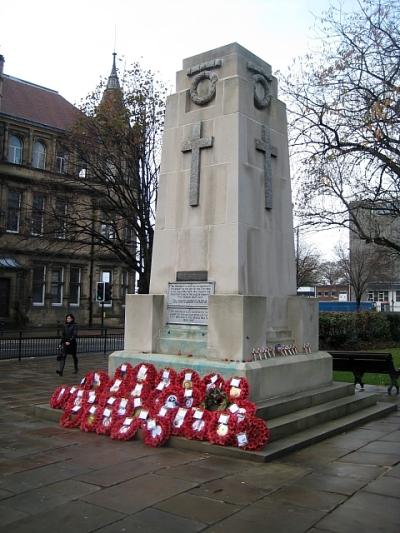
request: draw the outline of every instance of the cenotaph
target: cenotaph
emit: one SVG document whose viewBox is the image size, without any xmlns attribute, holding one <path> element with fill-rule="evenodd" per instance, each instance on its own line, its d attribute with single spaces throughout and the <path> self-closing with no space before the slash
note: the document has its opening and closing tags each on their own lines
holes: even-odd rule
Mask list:
<svg viewBox="0 0 400 533">
<path fill-rule="evenodd" d="M 249 381 L 253 401 L 294 393 L 330 384 L 332 379 L 331 356 L 318 350 L 318 308 L 317 301 L 296 296 L 296 285 L 291 190 L 285 105 L 277 98 L 277 80 L 272 75 L 270 66 L 236 42 L 186 59 L 177 75 L 176 92 L 167 99 L 150 289 L 149 295 L 127 295 L 124 350 L 112 353 L 108 362 L 111 374 L 120 363 L 127 361 L 134 364 L 147 359 L 158 367 L 191 368 L 203 374 L 216 371 L 225 376 L 244 375 Z M 253 361 L 252 352 L 256 347 L 295 343 L 301 353 Z"/>
</svg>

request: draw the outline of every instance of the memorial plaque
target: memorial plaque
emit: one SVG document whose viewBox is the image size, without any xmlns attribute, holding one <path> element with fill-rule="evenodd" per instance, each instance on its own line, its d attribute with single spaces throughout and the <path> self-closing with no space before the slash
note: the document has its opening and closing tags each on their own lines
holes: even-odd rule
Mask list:
<svg viewBox="0 0 400 533">
<path fill-rule="evenodd" d="M 177 282 L 190 281 L 196 281 L 198 282 L 203 281 L 207 281 L 208 279 L 208 272 L 206 271 L 178 271 L 176 274 L 176 280 Z"/>
<path fill-rule="evenodd" d="M 208 308 L 189 308 L 171 307 L 167 309 L 168 323 L 171 324 L 177 324 L 200 325 L 208 325 Z"/>
<path fill-rule="evenodd" d="M 187 308 L 192 307 L 208 307 L 208 296 L 214 293 L 214 282 L 177 282 L 175 283 L 169 283 L 167 301 L 167 306 L 174 306 Z"/>
<path fill-rule="evenodd" d="M 168 284 L 167 305 L 168 323 L 175 324 L 208 325 L 208 298 L 210 294 L 214 294 L 215 282 L 177 282 Z"/>
</svg>

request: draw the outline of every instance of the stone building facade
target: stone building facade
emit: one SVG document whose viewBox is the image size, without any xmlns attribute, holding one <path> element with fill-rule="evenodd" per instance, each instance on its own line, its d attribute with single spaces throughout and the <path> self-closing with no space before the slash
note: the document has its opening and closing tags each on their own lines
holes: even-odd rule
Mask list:
<svg viewBox="0 0 400 533">
<path fill-rule="evenodd" d="M 65 226 L 54 218 L 51 213 L 59 214 L 74 208 L 69 202 L 71 192 L 62 177 L 80 169 L 72 155 L 63 152 L 61 141 L 65 132 L 79 116 L 79 111 L 55 91 L 15 78 L 4 73 L 4 57 L 0 55 L 0 320 L 7 324 L 32 325 L 52 325 L 63 320 L 66 313 L 72 312 L 81 325 L 95 325 L 101 322 L 101 305 L 96 302 L 96 286 L 98 281 L 110 282 L 112 289 L 112 299 L 104 304 L 105 325 L 118 325 L 123 323 L 125 294 L 133 290 L 134 276 L 112 255 L 102 248 L 92 245 L 79 246 L 69 238 Z"/>
</svg>

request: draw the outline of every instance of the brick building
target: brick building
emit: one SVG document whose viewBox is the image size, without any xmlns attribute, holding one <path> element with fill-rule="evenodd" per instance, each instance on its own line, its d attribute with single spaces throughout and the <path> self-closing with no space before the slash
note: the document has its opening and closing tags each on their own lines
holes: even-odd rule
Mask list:
<svg viewBox="0 0 400 533">
<path fill-rule="evenodd" d="M 53 217 L 52 213 L 62 214 L 73 208 L 69 201 L 71 192 L 66 185 L 65 175 L 81 171 L 74 155 L 65 153 L 62 148 L 62 137 L 79 116 L 79 111 L 56 91 L 4 74 L 4 57 L 0 55 L 0 320 L 10 324 L 51 325 L 62 320 L 67 312 L 72 312 L 81 324 L 99 324 L 101 317 L 101 307 L 95 300 L 96 284 L 99 280 L 109 282 L 112 287 L 112 299 L 105 304 L 106 324 L 121 324 L 123 320 L 125 293 L 133 288 L 134 277 L 114 256 L 98 246 L 78 246 L 69 236 L 61 217 Z M 115 85 L 115 63 L 110 77 L 111 89 L 120 90 Z"/>
</svg>

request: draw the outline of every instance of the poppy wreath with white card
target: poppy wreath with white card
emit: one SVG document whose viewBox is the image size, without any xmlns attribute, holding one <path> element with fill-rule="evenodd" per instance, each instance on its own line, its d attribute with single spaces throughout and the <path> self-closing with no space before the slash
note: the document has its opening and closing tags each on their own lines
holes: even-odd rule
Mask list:
<svg viewBox="0 0 400 533">
<path fill-rule="evenodd" d="M 129 391 L 133 383 L 130 381 L 125 381 L 119 378 L 114 378 L 104 390 L 103 388 L 103 393 L 105 396 L 114 395 L 112 396 L 124 397 L 128 389 Z"/>
<path fill-rule="evenodd" d="M 208 426 L 207 439 L 210 443 L 226 446 L 231 444 L 235 433 L 236 421 L 234 416 L 227 410 L 225 411 L 216 411 L 212 413 Z"/>
<path fill-rule="evenodd" d="M 203 393 L 205 390 L 205 386 L 197 371 L 187 368 L 179 372 L 177 378 L 177 383 L 181 388 L 186 389 L 190 389 L 196 387 L 200 389 Z"/>
<path fill-rule="evenodd" d="M 97 404 L 93 403 L 94 404 L 87 404 L 84 408 L 81 419 L 80 426 L 81 431 L 88 432 L 96 432 L 97 422 L 97 411 L 103 408 Z"/>
<path fill-rule="evenodd" d="M 117 399 L 113 406 L 115 418 L 119 419 L 127 417 L 133 415 L 134 411 L 133 405 L 133 401 L 132 399 L 128 397 L 123 397 L 125 398 L 117 398 Z"/>
<path fill-rule="evenodd" d="M 141 422 L 138 418 L 132 417 L 124 417 L 115 421 L 112 426 L 110 435 L 112 439 L 117 440 L 121 440 L 126 441 L 130 440 L 134 438 L 138 430 L 141 426 Z"/>
<path fill-rule="evenodd" d="M 112 425 L 114 421 L 114 411 L 112 406 L 105 406 L 100 409 L 97 412 L 96 433 L 104 435 L 110 435 Z"/>
<path fill-rule="evenodd" d="M 183 428 L 185 420 L 186 417 L 189 411 L 189 409 L 182 407 L 181 407 L 176 410 L 175 416 L 172 418 L 171 423 L 171 434 L 175 436 L 178 436 L 183 435 Z"/>
<path fill-rule="evenodd" d="M 93 372 L 88 372 L 81 381 L 81 386 L 89 389 L 98 391 L 99 393 L 108 388 L 110 381 L 108 374 L 102 370 L 97 370 Z"/>
<path fill-rule="evenodd" d="M 143 402 L 145 402 L 152 392 L 152 386 L 150 383 L 144 382 L 138 382 L 134 381 L 133 384 L 129 390 L 126 390 L 127 396 L 132 399 L 139 398 L 141 398 Z"/>
<path fill-rule="evenodd" d="M 240 399 L 247 399 L 249 394 L 249 385 L 247 379 L 243 377 L 237 376 L 226 381 L 225 387 L 225 391 L 230 402 L 233 402 Z"/>
<path fill-rule="evenodd" d="M 246 419 L 250 418 L 255 416 L 256 410 L 256 405 L 248 400 L 238 400 L 229 405 L 228 410 L 235 416 L 236 422 L 236 431 L 246 427 Z"/>
<path fill-rule="evenodd" d="M 71 411 L 75 406 L 79 405 L 84 407 L 87 403 L 88 391 L 81 388 L 77 388 L 69 397 L 65 405 L 64 406 L 64 411 Z"/>
<path fill-rule="evenodd" d="M 211 389 L 216 388 L 222 390 L 224 390 L 225 386 L 225 381 L 223 377 L 219 374 L 217 373 L 211 373 L 203 377 L 203 382 L 206 388 L 206 392 L 210 390 Z"/>
<path fill-rule="evenodd" d="M 183 430 L 183 436 L 191 440 L 206 440 L 207 438 L 208 425 L 211 417 L 211 413 L 203 408 L 198 407 L 194 407 L 190 409 L 185 418 Z"/>
<path fill-rule="evenodd" d="M 184 389 L 183 396 L 183 406 L 188 409 L 198 406 L 204 401 L 204 396 L 203 389 L 199 389 L 196 385 L 192 389 Z"/>
<path fill-rule="evenodd" d="M 70 393 L 71 386 L 65 384 L 57 386 L 50 399 L 49 404 L 53 409 L 63 409 L 63 408 L 69 397 Z"/>
<path fill-rule="evenodd" d="M 172 385 L 175 385 L 177 380 L 177 373 L 173 368 L 167 367 L 166 368 L 162 368 L 158 373 L 156 379 L 156 390 L 158 386 L 160 386 L 160 392 L 161 392 L 166 388 Z M 160 385 L 161 383 L 164 385 Z"/>
<path fill-rule="evenodd" d="M 150 363 L 139 363 L 133 368 L 134 374 L 134 381 L 137 383 L 144 383 L 148 384 L 153 389 L 156 380 L 157 372 L 154 365 Z"/>
<path fill-rule="evenodd" d="M 246 419 L 246 424 L 242 426 L 242 430 L 237 430 L 232 443 L 233 445 L 249 451 L 256 451 L 261 449 L 268 443 L 270 436 L 270 432 L 264 420 L 257 417 L 250 417 Z"/>
<path fill-rule="evenodd" d="M 150 406 L 150 415 L 152 418 L 159 417 L 164 418 L 164 419 L 169 421 L 170 423 L 171 424 L 174 417 L 179 407 L 169 408 L 165 407 L 165 405 L 161 405 L 157 404 L 157 405 Z"/>
<path fill-rule="evenodd" d="M 60 419 L 60 425 L 65 428 L 74 428 L 80 426 L 81 420 L 84 410 L 83 404 L 74 406 L 71 410 L 66 410 L 63 414 Z"/>
<path fill-rule="evenodd" d="M 151 417 L 153 418 L 148 418 L 142 427 L 143 435 L 143 442 L 147 445 L 152 447 L 156 447 L 163 446 L 168 440 L 171 434 L 171 426 L 170 422 L 166 419 L 159 417 Z"/>
<path fill-rule="evenodd" d="M 166 407 L 168 409 L 172 409 L 184 406 L 184 389 L 178 386 L 169 386 L 165 391 L 161 393 L 159 401 L 159 405 Z"/>
<path fill-rule="evenodd" d="M 129 363 L 123 363 L 115 370 L 113 378 L 114 382 L 117 379 L 122 381 L 123 382 L 128 386 L 133 383 L 135 376 L 135 371 L 133 366 Z"/>
</svg>

